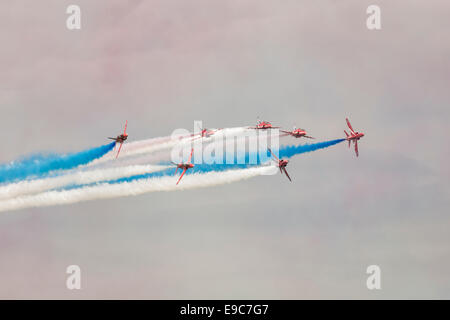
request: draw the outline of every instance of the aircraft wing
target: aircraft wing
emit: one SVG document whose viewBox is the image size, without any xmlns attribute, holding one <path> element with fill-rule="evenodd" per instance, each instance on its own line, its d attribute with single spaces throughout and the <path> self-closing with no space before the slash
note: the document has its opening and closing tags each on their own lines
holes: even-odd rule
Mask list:
<svg viewBox="0 0 450 320">
<path fill-rule="evenodd" d="M 268 149 L 273 157 L 277 160 L 279 161 L 279 158 L 274 154 L 270 148 L 268 148 Z"/>
<path fill-rule="evenodd" d="M 187 170 L 187 168 L 184 168 L 182 173 L 176 184 L 177 186 L 178 184 Z"/>
<path fill-rule="evenodd" d="M 305 135 L 304 137 L 307 138 L 312 139 L 316 139 L 313 137 Z"/>
<path fill-rule="evenodd" d="M 290 182 L 291 181 L 292 181 L 290 177 L 287 172 L 286 168 L 283 168 L 283 170 Z"/>
<path fill-rule="evenodd" d="M 357 158 L 359 156 L 358 147 L 358 143 L 356 139 L 355 142 L 355 151 Z"/>
<path fill-rule="evenodd" d="M 350 129 L 353 134 L 354 132 L 354 131 L 347 117 L 346 120 L 347 124 Z"/>
<path fill-rule="evenodd" d="M 123 143 L 124 142 L 121 142 L 117 153 L 116 158 L 117 159 L 122 147 Z"/>
<path fill-rule="evenodd" d="M 127 119 L 126 122 L 124 130 L 124 134 L 126 134 L 127 124 Z"/>
</svg>

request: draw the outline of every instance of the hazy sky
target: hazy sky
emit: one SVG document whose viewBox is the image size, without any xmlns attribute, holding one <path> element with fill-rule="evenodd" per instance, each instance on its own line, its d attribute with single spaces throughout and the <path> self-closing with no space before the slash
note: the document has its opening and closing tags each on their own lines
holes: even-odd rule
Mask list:
<svg viewBox="0 0 450 320">
<path fill-rule="evenodd" d="M 105 137 L 117 134 L 127 118 L 130 141 L 167 135 L 177 128 L 193 129 L 193 120 L 202 120 L 206 127 L 252 126 L 258 116 L 285 127 L 300 126 L 319 139 L 341 138 L 347 115 L 355 128 L 365 132 L 358 160 L 344 144 L 293 158 L 288 166 L 293 183 L 279 175 L 258 177 L 247 181 L 205 189 L 155 193 L 139 196 L 9 212 L 0 214 L 0 298 L 408 298 L 450 298 L 449 136 L 450 68 L 450 5 L 448 1 L 375 1 L 381 8 L 382 30 L 370 32 L 366 27 L 366 8 L 374 1 L 247 0 L 217 1 L 198 0 L 112 1 L 17 0 L 0 3 L 0 56 L 1 164 L 36 151 L 72 152 L 106 143 Z M 82 268 L 82 291 L 67 291 L 65 268 L 74 263 Z M 365 270 L 372 263 L 382 267 L 382 291 L 367 291 Z M 66 28 L 67 5 L 79 4 L 82 14 L 82 30 L 70 31 Z"/>
</svg>

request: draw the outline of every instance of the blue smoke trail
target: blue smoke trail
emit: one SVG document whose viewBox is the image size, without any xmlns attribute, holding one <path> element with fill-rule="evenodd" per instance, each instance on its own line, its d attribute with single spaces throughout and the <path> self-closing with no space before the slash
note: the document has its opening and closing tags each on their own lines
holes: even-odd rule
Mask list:
<svg viewBox="0 0 450 320">
<path fill-rule="evenodd" d="M 188 170 L 185 175 L 197 173 L 218 172 L 233 169 L 243 169 L 257 166 L 262 164 L 271 158 L 270 152 L 267 150 L 267 155 L 261 159 L 259 154 L 254 154 L 247 152 L 244 154 L 246 162 L 242 164 L 237 163 L 238 159 L 242 160 L 235 154 L 233 164 L 196 164 L 193 168 Z M 283 146 L 279 147 L 279 158 L 289 158 L 295 155 L 314 151 L 320 149 L 326 148 L 346 140 L 344 139 L 338 139 L 334 140 L 310 144 Z M 114 183 L 130 182 L 142 179 L 144 179 L 167 176 L 173 176 L 176 168 L 171 168 L 160 171 L 148 173 L 139 175 L 112 180 L 108 181 L 98 182 L 86 185 L 73 185 L 61 189 L 66 190 L 95 185 L 101 183 L 116 184 Z M 257 162 L 253 164 L 249 164 L 249 159 L 253 156 L 257 156 Z M 166 165 L 171 163 L 165 162 L 161 165 Z"/>
<path fill-rule="evenodd" d="M 346 140 L 344 139 L 337 139 L 333 140 L 315 143 L 298 145 L 294 145 L 282 146 L 277 150 L 271 150 L 276 153 L 278 151 L 277 157 L 282 158 L 290 158 L 296 155 L 313 151 L 329 147 L 339 143 Z M 243 168 L 249 165 L 260 165 L 267 162 L 272 159 L 271 153 L 268 149 L 267 152 L 261 151 L 261 153 L 257 152 L 246 152 L 242 154 L 236 153 L 231 160 L 232 165 L 238 168 Z M 215 164 L 218 168 L 217 172 L 230 168 L 230 164 Z M 222 162 L 225 163 L 226 159 L 222 159 Z M 195 163 L 195 159 L 193 159 L 193 163 Z M 243 166 L 240 164 L 248 164 Z M 225 166 L 222 170 L 221 166 Z M 203 169 L 204 164 L 201 164 Z"/>
<path fill-rule="evenodd" d="M 283 146 L 279 148 L 279 153 L 280 158 L 283 157 L 289 158 L 295 155 L 302 153 L 311 152 L 320 149 L 326 148 L 339 143 L 343 141 L 345 141 L 345 139 L 337 139 L 329 141 L 300 145 Z"/>
<path fill-rule="evenodd" d="M 12 161 L 11 163 L 4 165 L 0 165 L 0 183 L 9 182 L 34 177 L 38 177 L 43 176 L 52 171 L 59 170 L 65 170 L 74 168 L 80 165 L 83 165 L 103 156 L 114 148 L 115 142 L 109 144 L 85 150 L 80 152 L 60 155 L 56 154 L 42 155 L 36 155 L 28 157 L 18 161 Z"/>
</svg>

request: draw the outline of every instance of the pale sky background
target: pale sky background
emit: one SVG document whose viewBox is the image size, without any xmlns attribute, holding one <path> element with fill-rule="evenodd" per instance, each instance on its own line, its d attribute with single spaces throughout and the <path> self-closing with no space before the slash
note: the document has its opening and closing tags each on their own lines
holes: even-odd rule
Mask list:
<svg viewBox="0 0 450 320">
<path fill-rule="evenodd" d="M 105 137 L 118 133 L 126 118 L 131 141 L 168 135 L 176 128 L 192 129 L 194 119 L 210 127 L 252 126 L 258 116 L 290 129 L 294 124 L 307 129 L 311 135 L 323 140 L 342 137 L 347 115 L 356 129 L 364 132 L 358 160 L 344 144 L 292 158 L 289 168 L 293 183 L 279 175 L 258 177 L 247 181 L 211 188 L 140 196 L 0 213 L 0 298 L 166 298 L 170 299 L 211 298 L 297 299 L 306 298 L 450 298 L 449 136 L 450 68 L 450 3 L 446 1 L 374 1 L 248 0 L 218 1 L 203 0 L 105 1 L 17 0 L 0 3 L 0 56 L 1 164 L 36 151 L 72 152 L 106 143 Z M 372 263 L 382 267 L 382 291 L 367 291 L 365 269 Z M 82 291 L 67 291 L 65 268 L 74 263 L 82 268 Z M 366 27 L 366 7 L 372 3 L 381 6 L 382 31 L 369 31 Z M 66 30 L 67 5 L 78 4 L 83 14 L 81 31 Z"/>
</svg>

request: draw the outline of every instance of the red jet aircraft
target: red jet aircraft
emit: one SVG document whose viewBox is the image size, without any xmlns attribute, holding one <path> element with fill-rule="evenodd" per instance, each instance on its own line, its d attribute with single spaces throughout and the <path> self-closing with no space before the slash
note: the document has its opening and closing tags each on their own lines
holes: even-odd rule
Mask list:
<svg viewBox="0 0 450 320">
<path fill-rule="evenodd" d="M 262 130 L 268 129 L 281 128 L 279 127 L 274 127 L 270 122 L 266 121 L 260 121 L 258 118 L 257 123 L 258 124 L 254 127 L 249 127 L 249 129 L 264 129 Z"/>
<path fill-rule="evenodd" d="M 116 160 L 120 152 L 122 146 L 125 140 L 127 140 L 128 134 L 126 132 L 127 126 L 127 122 L 126 120 L 125 128 L 123 134 L 120 135 L 115 138 L 109 137 L 108 138 L 116 141 L 116 145 L 117 143 L 121 143 L 120 144 L 116 157 Z"/>
<path fill-rule="evenodd" d="M 291 179 L 287 172 L 286 167 L 289 161 L 287 160 L 281 159 L 281 160 L 274 154 L 270 148 L 268 148 L 268 149 L 272 155 L 278 162 L 277 166 L 279 167 L 280 171 L 280 173 L 282 173 L 284 172 L 288 179 L 291 181 Z"/>
<path fill-rule="evenodd" d="M 198 133 L 192 135 L 198 135 L 199 133 L 200 137 L 210 138 L 209 137 L 211 136 L 221 129 L 211 130 L 204 128 L 199 127 L 200 130 L 202 130 Z"/>
<path fill-rule="evenodd" d="M 296 138 L 304 137 L 307 138 L 312 139 L 316 139 L 313 137 L 305 135 L 307 134 L 305 130 L 306 129 L 302 129 L 294 127 L 292 131 L 288 131 L 280 130 L 282 132 L 290 135 Z"/>
<path fill-rule="evenodd" d="M 205 137 L 207 138 L 214 134 L 216 132 L 211 130 L 210 130 L 202 128 L 201 127 L 201 131 L 200 133 L 201 137 Z"/>
<path fill-rule="evenodd" d="M 188 163 L 183 163 L 177 164 L 172 162 L 175 166 L 176 164 L 176 169 L 175 174 L 176 174 L 178 169 L 182 169 L 183 171 L 181 175 L 176 184 L 177 186 L 183 176 L 187 170 L 194 167 L 194 164 L 191 163 L 191 161 L 193 153 L 193 149 L 192 147 L 191 152 L 189 158 L 187 162 Z"/>
<path fill-rule="evenodd" d="M 348 126 L 350 130 L 350 134 L 349 134 L 344 130 L 345 133 L 347 138 L 345 139 L 349 142 L 348 143 L 349 148 L 351 144 L 351 141 L 353 141 L 355 146 L 355 151 L 357 158 L 359 154 L 358 149 L 358 140 L 364 136 L 364 133 L 360 132 L 355 132 L 352 127 L 347 117 L 346 120 Z"/>
</svg>

